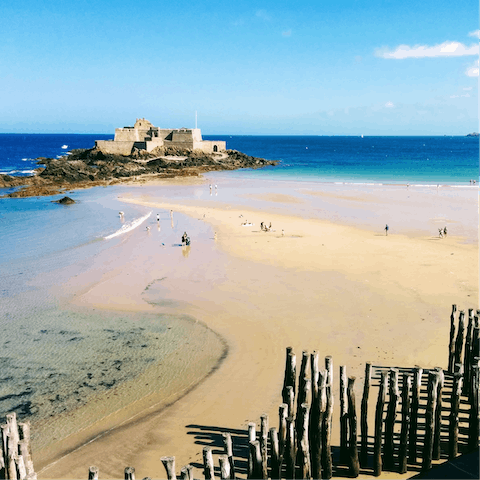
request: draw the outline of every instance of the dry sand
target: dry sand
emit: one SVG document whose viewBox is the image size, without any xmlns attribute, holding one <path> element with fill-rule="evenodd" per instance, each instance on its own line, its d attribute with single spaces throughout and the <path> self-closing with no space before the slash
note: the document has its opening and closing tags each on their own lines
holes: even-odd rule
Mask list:
<svg viewBox="0 0 480 480">
<path fill-rule="evenodd" d="M 366 360 L 376 367 L 446 366 L 450 308 L 454 302 L 462 309 L 478 307 L 478 247 L 476 241 L 450 235 L 442 240 L 417 230 L 414 235 L 390 234 L 317 218 L 304 218 L 291 212 L 303 202 L 292 201 L 280 186 L 267 200 L 280 203 L 288 215 L 278 215 L 278 208 L 260 210 L 252 203 L 248 206 L 192 200 L 169 204 L 162 192 L 145 194 L 139 189 L 128 191 L 123 200 L 182 213 L 211 226 L 210 234 L 202 239 L 202 258 L 189 265 L 189 259 L 181 264 L 167 263 L 170 273 L 159 290 L 163 299 L 207 325 L 225 339 L 229 353 L 217 370 L 191 391 L 171 405 L 125 409 L 117 420 L 124 423 L 87 444 L 88 431 L 68 438 L 72 453 L 56 459 L 55 446 L 35 458 L 41 478 L 84 478 L 90 465 L 99 466 L 101 478 L 122 478 L 124 466 L 135 466 L 137 477 L 165 478 L 160 456 L 175 455 L 178 470 L 189 462 L 200 468 L 203 445 L 214 445 L 214 453 L 219 453 L 219 433 L 227 429 L 245 430 L 249 421 L 259 422 L 260 415 L 268 412 L 272 427 L 277 425 L 278 406 L 281 402 L 285 347 L 292 346 L 300 360 L 302 350 L 318 351 L 321 357 L 332 354 L 337 387 L 339 365 L 347 365 L 347 374 L 356 376 L 356 392 L 359 399 Z M 148 270 L 157 267 L 153 251 L 145 251 L 142 268 L 128 262 L 112 274 L 104 274 L 100 281 L 76 280 L 75 288 L 85 285 L 76 297 L 76 303 L 98 308 L 147 309 L 141 296 L 145 286 L 157 274 Z M 272 223 L 274 231 L 262 232 L 259 227 L 261 221 Z M 97 433 L 112 427 L 108 422 L 100 421 L 95 426 Z M 334 421 L 333 445 L 338 445 L 338 421 Z M 377 389 L 373 387 L 371 406 L 375 400 Z M 371 206 L 370 198 L 357 204 Z M 253 227 L 241 226 L 247 220 L 254 223 Z M 202 478 L 202 470 L 196 470 L 195 477 Z M 338 419 L 338 406 L 333 417 Z"/>
</svg>

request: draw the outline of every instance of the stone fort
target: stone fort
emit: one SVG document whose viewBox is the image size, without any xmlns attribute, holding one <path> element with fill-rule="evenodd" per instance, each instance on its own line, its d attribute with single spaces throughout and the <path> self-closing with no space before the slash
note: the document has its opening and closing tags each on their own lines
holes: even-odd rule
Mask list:
<svg viewBox="0 0 480 480">
<path fill-rule="evenodd" d="M 164 129 L 153 126 L 147 119 L 137 119 L 133 127 L 116 128 L 114 140 L 99 140 L 95 142 L 96 148 L 105 154 L 130 155 L 134 148 L 150 152 L 157 147 L 173 147 L 191 150 L 200 150 L 206 153 L 214 153 L 221 152 L 226 150 L 226 141 L 206 141 L 202 139 L 201 130 L 197 128 L 193 129 Z"/>
</svg>

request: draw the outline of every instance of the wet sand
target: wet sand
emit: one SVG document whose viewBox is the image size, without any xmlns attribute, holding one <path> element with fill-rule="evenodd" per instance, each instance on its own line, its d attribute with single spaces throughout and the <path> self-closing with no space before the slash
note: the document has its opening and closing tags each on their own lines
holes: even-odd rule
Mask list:
<svg viewBox="0 0 480 480">
<path fill-rule="evenodd" d="M 122 427 L 112 429 L 94 441 L 81 446 L 89 437 L 81 433 L 68 437 L 71 447 L 80 447 L 52 464 L 55 447 L 34 459 L 41 478 L 84 478 L 90 464 L 99 466 L 101 478 L 122 478 L 124 466 L 135 466 L 137 477 L 165 478 L 160 456 L 175 455 L 178 470 L 189 462 L 200 469 L 203 445 L 217 445 L 222 429 L 245 429 L 249 421 L 259 422 L 260 414 L 269 413 L 272 425 L 276 427 L 283 377 L 285 346 L 292 346 L 299 358 L 303 349 L 333 356 L 336 389 L 338 385 L 338 366 L 345 363 L 348 375 L 355 375 L 357 396 L 361 391 L 365 361 L 371 361 L 375 367 L 446 366 L 450 308 L 454 302 L 462 309 L 476 308 L 478 301 L 478 248 L 474 225 L 479 226 L 476 207 L 467 203 L 469 197 L 443 196 L 440 201 L 421 191 L 424 201 L 416 204 L 412 223 L 395 200 L 396 190 L 356 191 L 352 200 L 339 188 L 316 189 L 299 185 L 287 188 L 284 182 L 270 185 L 267 193 L 252 188 L 221 195 L 228 186 L 215 179 L 219 186 L 219 197 L 208 196 L 208 184 L 197 185 L 187 194 L 164 187 L 126 189 L 122 200 L 139 203 L 164 213 L 172 209 L 191 217 L 184 223 L 198 233 L 188 254 L 158 256 L 159 236 L 142 245 L 142 251 L 112 273 L 99 265 L 101 280 L 91 281 L 91 275 L 74 279 L 68 288 L 79 291 L 74 304 L 99 308 L 136 310 L 154 308 L 141 297 L 147 283 L 156 278 L 163 278 L 148 289 L 148 300 L 154 303 L 161 299 L 161 311 L 187 314 L 204 323 L 223 338 L 228 346 L 228 355 L 212 374 L 173 404 L 140 409 L 131 420 L 123 411 Z M 441 240 L 435 235 L 438 212 L 448 223 L 451 234 Z M 399 220 L 386 237 L 383 231 L 383 211 Z M 308 200 L 327 197 L 330 210 Z M 271 223 L 275 231 L 261 232 L 259 226 L 261 222 Z M 333 428 L 333 444 L 338 445 L 338 421 Z M 95 429 L 105 432 L 109 427 L 101 420 Z M 373 229 L 372 214 L 379 220 Z M 247 220 L 253 227 L 240 225 Z M 288 195 L 303 200 L 294 202 Z M 460 225 L 456 233 L 453 221 Z M 202 477 L 201 469 L 194 476 Z"/>
</svg>

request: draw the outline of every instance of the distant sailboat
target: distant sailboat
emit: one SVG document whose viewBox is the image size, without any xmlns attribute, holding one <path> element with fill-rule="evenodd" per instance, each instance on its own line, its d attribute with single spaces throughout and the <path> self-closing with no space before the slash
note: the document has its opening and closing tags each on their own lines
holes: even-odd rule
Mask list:
<svg viewBox="0 0 480 480">
<path fill-rule="evenodd" d="M 361 138 L 364 138 L 364 135 L 362 133 Z"/>
<path fill-rule="evenodd" d="M 68 147 L 68 145 L 62 145 L 61 149 L 62 148 L 63 149 L 67 149 Z"/>
</svg>

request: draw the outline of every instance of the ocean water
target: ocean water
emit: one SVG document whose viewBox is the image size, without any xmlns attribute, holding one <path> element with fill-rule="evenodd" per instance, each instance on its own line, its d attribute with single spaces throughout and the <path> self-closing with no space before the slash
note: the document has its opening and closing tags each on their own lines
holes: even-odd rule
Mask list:
<svg viewBox="0 0 480 480">
<path fill-rule="evenodd" d="M 92 399 L 134 382 L 136 378 L 172 354 L 172 349 L 193 348 L 196 339 L 199 351 L 208 344 L 213 352 L 221 352 L 222 345 L 212 332 L 183 315 L 87 312 L 69 307 L 57 296 L 55 287 L 91 268 L 95 260 L 107 249 L 121 248 L 127 237 L 145 235 L 145 225 L 155 226 L 155 213 L 148 208 L 120 202 L 117 198 L 125 189 L 115 186 L 106 188 L 102 187 L 68 193 L 78 203 L 65 207 L 51 202 L 63 196 L 18 199 L 0 198 L 0 324 L 2 332 L 0 399 L 0 417 L 12 410 L 37 425 L 37 447 L 43 446 L 49 441 L 38 433 L 46 422 L 82 408 Z M 357 137 L 205 136 L 205 138 L 226 140 L 227 147 L 255 156 L 281 161 L 279 166 L 218 173 L 231 178 L 298 181 L 303 182 L 349 183 L 450 185 L 473 188 L 469 181 L 479 177 L 479 143 L 476 137 Z M 38 166 L 34 159 L 38 157 L 60 157 L 75 148 L 91 148 L 96 139 L 109 139 L 112 135 L 44 135 L 0 134 L 0 174 L 29 175 Z M 170 246 L 175 244 L 190 220 L 177 214 L 171 226 L 168 214 L 164 212 L 161 217 L 163 241 Z M 167 388 L 150 382 L 147 389 L 138 391 L 135 395 L 146 395 L 154 388 Z M 62 423 L 56 435 L 60 438 L 72 432 Z M 207 195 L 205 188 L 192 189 L 192 195 Z M 207 371 L 216 360 L 210 357 Z M 129 394 L 121 398 L 137 399 Z M 0 196 L 9 191 L 0 189 Z"/>
</svg>

